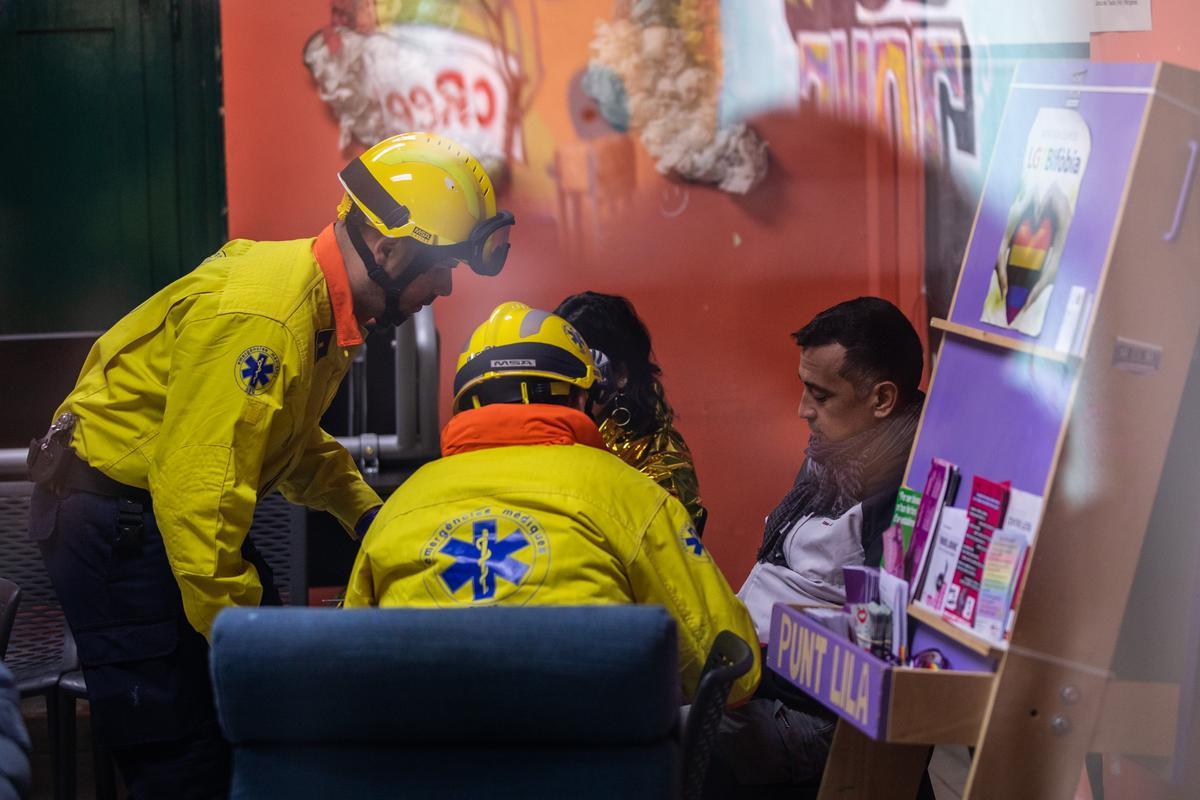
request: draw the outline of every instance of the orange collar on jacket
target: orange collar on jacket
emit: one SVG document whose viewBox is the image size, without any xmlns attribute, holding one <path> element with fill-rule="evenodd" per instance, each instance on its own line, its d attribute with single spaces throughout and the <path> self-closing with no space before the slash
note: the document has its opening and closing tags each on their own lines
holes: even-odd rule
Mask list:
<svg viewBox="0 0 1200 800">
<path fill-rule="evenodd" d="M 445 426 L 442 433 L 442 453 L 447 456 L 485 449 L 510 446 L 537 445 L 566 445 L 581 444 L 605 450 L 604 443 L 594 422 L 582 412 L 569 407 L 546 404 L 511 404 L 499 403 L 457 413 Z"/>
<path fill-rule="evenodd" d="M 335 238 L 334 227 L 331 223 L 320 234 L 313 243 L 312 250 L 324 276 L 328 289 L 333 313 L 337 345 L 344 348 L 362 344 L 364 340 L 358 321 L 354 314 L 352 294 L 344 260 Z"/>
</svg>

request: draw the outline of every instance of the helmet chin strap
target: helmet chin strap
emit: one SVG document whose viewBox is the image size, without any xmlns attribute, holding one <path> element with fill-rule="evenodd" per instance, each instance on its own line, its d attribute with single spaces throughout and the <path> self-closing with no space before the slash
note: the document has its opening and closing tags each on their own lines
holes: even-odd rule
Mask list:
<svg viewBox="0 0 1200 800">
<path fill-rule="evenodd" d="M 385 309 L 383 314 L 376 318 L 375 326 L 382 328 L 399 326 L 408 319 L 408 315 L 402 312 L 399 307 L 399 300 L 404 290 L 431 265 L 431 258 L 420 249 L 402 273 L 394 278 L 390 277 L 378 263 L 362 236 L 359 226 L 348 220 L 345 227 L 352 244 L 367 270 L 368 277 L 385 291 Z"/>
</svg>

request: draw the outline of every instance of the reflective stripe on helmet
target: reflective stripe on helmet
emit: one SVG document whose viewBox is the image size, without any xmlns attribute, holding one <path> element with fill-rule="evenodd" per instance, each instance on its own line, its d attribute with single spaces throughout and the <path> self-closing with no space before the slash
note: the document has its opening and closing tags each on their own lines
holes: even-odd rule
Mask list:
<svg viewBox="0 0 1200 800">
<path fill-rule="evenodd" d="M 456 373 L 453 388 L 456 396 L 471 384 L 486 375 L 496 376 L 506 374 L 517 376 L 543 377 L 549 380 L 557 378 L 576 380 L 586 378 L 589 366 L 577 355 L 556 345 L 532 342 L 519 342 L 485 349 L 466 362 Z"/>
<path fill-rule="evenodd" d="M 338 175 L 347 191 L 360 206 L 374 214 L 387 228 L 397 228 L 407 224 L 410 215 L 408 210 L 394 199 L 376 179 L 361 160 L 354 158 Z"/>
</svg>

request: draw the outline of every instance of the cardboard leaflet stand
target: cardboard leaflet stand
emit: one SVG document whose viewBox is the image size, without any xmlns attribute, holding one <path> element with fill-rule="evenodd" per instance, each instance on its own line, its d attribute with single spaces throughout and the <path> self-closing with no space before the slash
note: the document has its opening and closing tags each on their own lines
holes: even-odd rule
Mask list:
<svg viewBox="0 0 1200 800">
<path fill-rule="evenodd" d="M 773 609 L 769 653 L 769 667 L 818 700 L 869 736 L 879 739 L 885 732 L 889 662 L 874 656 L 849 640 L 846 635 L 843 610 L 836 606 L 791 606 L 780 604 Z"/>
<path fill-rule="evenodd" d="M 1200 202 L 1188 201 L 1200 150 L 1200 75 L 1170 65 L 1026 62 L 1016 70 L 950 312 L 931 324 L 945 332 L 895 513 L 883 541 L 883 563 L 847 569 L 847 608 L 775 607 L 766 665 L 841 717 L 823 780 L 821 798 L 914 797 L 932 744 L 957 743 L 976 747 L 963 797 L 1072 798 L 1087 752 L 1156 756 L 1178 765 L 1200 764 L 1200 741 L 1187 719 L 1200 719 L 1200 691 L 1184 671 L 1178 685 L 1120 679 L 1114 668 L 1114 652 L 1200 329 L 1200 272 L 1194 264 L 1200 241 Z M 869 623 L 891 613 L 889 635 Z M 1194 774 L 1200 797 L 1200 766 L 1174 774 Z"/>
</svg>

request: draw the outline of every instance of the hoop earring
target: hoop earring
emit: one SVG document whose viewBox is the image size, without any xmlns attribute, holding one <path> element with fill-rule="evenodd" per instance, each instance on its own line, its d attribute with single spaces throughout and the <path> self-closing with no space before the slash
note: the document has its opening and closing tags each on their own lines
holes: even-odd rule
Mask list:
<svg viewBox="0 0 1200 800">
<path fill-rule="evenodd" d="M 624 405 L 624 394 L 618 391 L 614 399 L 614 407 L 609 417 L 617 427 L 624 429 L 629 425 L 632 419 L 632 414 L 629 408 Z"/>
</svg>

